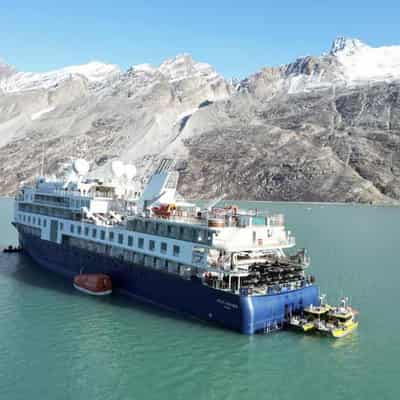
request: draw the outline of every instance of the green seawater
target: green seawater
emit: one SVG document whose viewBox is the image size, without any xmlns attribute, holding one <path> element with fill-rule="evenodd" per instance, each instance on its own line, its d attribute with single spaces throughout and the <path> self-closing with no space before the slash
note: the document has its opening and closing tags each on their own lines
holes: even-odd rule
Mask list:
<svg viewBox="0 0 400 400">
<path fill-rule="evenodd" d="M 299 247 L 307 247 L 312 258 L 311 271 L 330 302 L 336 302 L 343 293 L 351 297 L 352 305 L 360 311 L 360 326 L 357 333 L 339 340 L 290 332 L 283 332 L 249 337 L 177 316 L 115 296 L 104 299 L 88 297 L 73 289 L 71 283 L 44 272 L 25 256 L 0 254 L 0 400 L 24 399 L 59 400 L 70 399 L 291 399 L 400 399 L 400 289 L 400 209 L 387 207 L 294 204 L 238 203 L 249 207 L 284 212 L 289 229 L 295 234 Z M 16 235 L 11 225 L 12 201 L 4 199 L 0 201 L 0 247 L 16 242 Z"/>
</svg>

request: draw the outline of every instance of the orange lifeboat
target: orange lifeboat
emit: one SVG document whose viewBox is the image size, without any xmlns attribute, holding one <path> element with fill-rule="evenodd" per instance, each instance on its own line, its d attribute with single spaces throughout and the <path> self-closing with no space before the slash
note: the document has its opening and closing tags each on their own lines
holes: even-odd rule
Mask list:
<svg viewBox="0 0 400 400">
<path fill-rule="evenodd" d="M 76 289 L 82 292 L 87 294 L 100 296 L 107 295 L 112 293 L 112 283 L 111 279 L 108 275 L 99 273 L 95 273 L 93 274 L 80 274 L 74 277 L 74 281 L 73 284 Z"/>
<path fill-rule="evenodd" d="M 161 204 L 157 207 L 153 207 L 152 210 L 155 215 L 160 217 L 168 219 L 171 216 L 172 212 L 172 211 L 176 211 L 176 206 L 173 204 Z"/>
</svg>

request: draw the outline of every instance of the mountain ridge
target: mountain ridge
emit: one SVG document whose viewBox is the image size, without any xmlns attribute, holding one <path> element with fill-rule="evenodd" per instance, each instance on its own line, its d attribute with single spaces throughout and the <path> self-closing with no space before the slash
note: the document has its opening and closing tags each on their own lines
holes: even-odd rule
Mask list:
<svg viewBox="0 0 400 400">
<path fill-rule="evenodd" d="M 167 60 L 156 67 L 148 64 L 135 65 L 124 71 L 113 65 L 98 63 L 64 69 L 62 74 L 42 74 L 45 84 L 33 79 L 17 87 L 30 90 L 0 90 L 0 161 L 7 171 L 0 183 L 1 194 L 14 193 L 19 182 L 32 180 L 39 167 L 43 147 L 47 149 L 47 170 L 61 174 L 68 158 L 79 156 L 87 158 L 93 163 L 95 173 L 109 173 L 110 162 L 117 158 L 136 163 L 141 174 L 148 174 L 162 156 L 182 159 L 186 167 L 182 172 L 181 190 L 190 197 L 209 197 L 224 193 L 230 197 L 255 199 L 327 201 L 396 202 L 400 199 L 399 181 L 400 171 L 400 71 L 396 71 L 400 46 L 373 48 L 356 39 L 337 38 L 333 43 L 329 52 L 323 55 L 301 57 L 283 66 L 265 68 L 238 82 L 228 81 L 209 64 L 196 61 L 186 53 Z M 0 89 L 10 80 L 10 74 L 2 79 L 0 63 Z M 377 62 L 369 62 L 367 70 L 361 68 L 364 62 L 371 59 L 371 53 Z M 21 74 L 11 71 L 11 76 Z M 355 79 L 358 72 L 362 79 Z"/>
</svg>

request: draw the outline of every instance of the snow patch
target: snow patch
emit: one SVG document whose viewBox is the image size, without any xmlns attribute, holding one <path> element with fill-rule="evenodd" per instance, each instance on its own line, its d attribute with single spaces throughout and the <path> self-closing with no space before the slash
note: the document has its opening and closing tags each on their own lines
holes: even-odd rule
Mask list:
<svg viewBox="0 0 400 400">
<path fill-rule="evenodd" d="M 158 70 L 158 69 L 149 64 L 146 63 L 142 64 L 135 65 L 131 68 L 136 72 L 143 72 L 152 74 L 157 72 Z"/>
<path fill-rule="evenodd" d="M 0 79 L 0 90 L 6 93 L 15 93 L 19 92 L 43 89 L 47 90 L 67 80 L 76 78 L 78 75 L 83 76 L 90 82 L 96 82 L 103 81 L 121 72 L 119 68 L 113 65 L 104 64 L 97 62 L 92 62 L 87 64 L 78 66 L 72 66 L 57 70 L 44 73 L 18 72 L 2 79 Z"/>
<path fill-rule="evenodd" d="M 336 52 L 335 55 L 343 69 L 343 74 L 346 81 L 354 82 L 359 81 L 380 81 L 388 79 L 391 80 L 400 78 L 400 46 L 391 46 L 375 48 L 363 44 L 348 48 L 346 47 Z"/>
<path fill-rule="evenodd" d="M 93 81 L 95 82 L 104 80 L 108 78 L 121 72 L 120 68 L 118 66 L 110 64 L 106 64 L 94 61 L 87 64 L 67 67 L 62 69 L 62 71 L 72 74 L 79 74 L 85 76 L 89 81 Z"/>
<path fill-rule="evenodd" d="M 49 107 L 44 109 L 43 109 L 38 112 L 31 114 L 31 120 L 36 120 L 42 117 L 43 115 L 52 111 L 56 108 L 52 106 Z"/>
</svg>

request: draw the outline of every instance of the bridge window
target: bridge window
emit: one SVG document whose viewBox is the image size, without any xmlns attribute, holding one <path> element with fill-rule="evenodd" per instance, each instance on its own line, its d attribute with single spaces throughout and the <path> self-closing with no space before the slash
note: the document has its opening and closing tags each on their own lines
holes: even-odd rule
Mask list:
<svg viewBox="0 0 400 400">
<path fill-rule="evenodd" d="M 101 240 L 105 240 L 105 231 L 103 230 L 101 231 L 100 232 L 100 238 Z"/>
<path fill-rule="evenodd" d="M 78 226 L 77 231 L 78 234 L 81 235 L 82 230 L 81 226 Z"/>
<path fill-rule="evenodd" d="M 133 237 L 132 236 L 128 236 L 128 246 L 132 247 L 133 245 Z"/>
<path fill-rule="evenodd" d="M 74 226 L 72 223 L 70 226 L 70 232 L 73 233 L 74 233 Z"/>
<path fill-rule="evenodd" d="M 118 234 L 118 242 L 119 244 L 123 244 L 123 234 Z"/>
<path fill-rule="evenodd" d="M 114 240 L 114 232 L 110 231 L 109 234 L 109 240 L 112 241 Z"/>
<path fill-rule="evenodd" d="M 97 234 L 97 230 L 96 229 L 92 229 L 92 237 L 95 238 L 96 238 Z"/>
<path fill-rule="evenodd" d="M 87 236 L 89 235 L 89 229 L 90 228 L 86 227 L 84 229 L 84 235 Z"/>
<path fill-rule="evenodd" d="M 161 253 L 166 253 L 167 251 L 167 243 L 163 242 L 162 242 L 160 247 Z"/>
<path fill-rule="evenodd" d="M 153 240 L 149 240 L 149 250 L 154 251 L 155 247 L 155 241 Z"/>
</svg>

